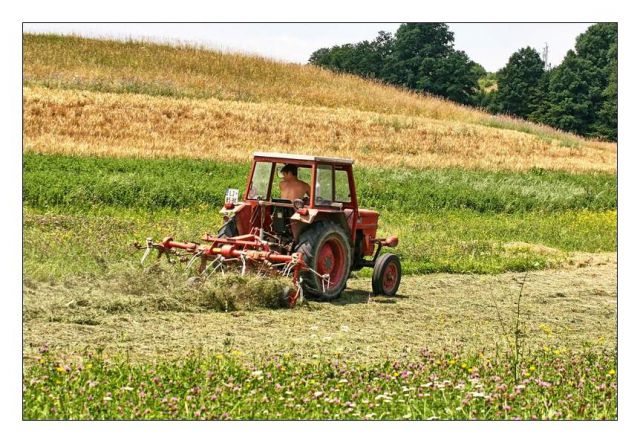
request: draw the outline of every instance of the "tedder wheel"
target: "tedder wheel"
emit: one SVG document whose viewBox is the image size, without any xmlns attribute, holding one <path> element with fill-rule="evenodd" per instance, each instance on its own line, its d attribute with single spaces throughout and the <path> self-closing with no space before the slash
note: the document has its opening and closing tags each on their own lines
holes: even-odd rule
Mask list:
<svg viewBox="0 0 640 443">
<path fill-rule="evenodd" d="M 301 234 L 295 251 L 303 254 L 303 258 L 308 266 L 320 275 L 329 274 L 329 283 L 323 292 L 323 278 L 308 270 L 301 272 L 303 283 L 304 296 L 315 297 L 323 301 L 328 301 L 337 298 L 344 289 L 349 276 L 352 257 L 352 253 L 348 238 L 343 228 L 335 222 L 329 221 L 321 221 L 314 224 Z"/>
<path fill-rule="evenodd" d="M 235 217 L 230 217 L 222 226 L 219 230 L 217 236 L 220 238 L 225 238 L 234 237 L 238 235 Z"/>
<path fill-rule="evenodd" d="M 372 285 L 373 293 L 377 295 L 382 295 L 391 296 L 395 295 L 400 284 L 401 276 L 401 268 L 400 261 L 397 255 L 389 253 L 385 253 L 376 260 L 374 266 L 372 278 Z"/>
</svg>

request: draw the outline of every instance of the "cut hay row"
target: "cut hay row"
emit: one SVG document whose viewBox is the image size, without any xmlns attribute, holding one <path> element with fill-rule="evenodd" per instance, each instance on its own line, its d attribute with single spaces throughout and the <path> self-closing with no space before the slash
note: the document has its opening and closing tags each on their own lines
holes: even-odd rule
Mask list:
<svg viewBox="0 0 640 443">
<path fill-rule="evenodd" d="M 469 169 L 504 170 L 525 170 L 536 168 L 576 172 L 595 171 L 616 172 L 616 148 L 613 144 L 572 142 L 521 132 L 456 121 L 445 121 L 423 117 L 277 103 L 252 103 L 233 101 L 164 97 L 139 94 L 120 94 L 73 90 L 62 90 L 39 87 L 24 87 L 24 119 L 25 151 L 77 155 L 201 158 L 245 162 L 253 151 L 266 150 L 352 157 L 360 164 L 371 166 L 425 168 L 463 167 Z"/>
</svg>

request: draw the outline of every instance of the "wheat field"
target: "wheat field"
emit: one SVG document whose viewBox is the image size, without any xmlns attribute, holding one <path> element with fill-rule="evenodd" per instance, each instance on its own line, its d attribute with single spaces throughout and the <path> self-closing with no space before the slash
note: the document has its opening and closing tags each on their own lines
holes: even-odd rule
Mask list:
<svg viewBox="0 0 640 443">
<path fill-rule="evenodd" d="M 465 168 L 523 170 L 534 168 L 574 171 L 616 171 L 616 148 L 614 144 L 588 140 L 550 128 L 511 118 L 494 116 L 438 98 L 420 95 L 348 75 L 341 75 L 311 66 L 277 62 L 260 57 L 226 53 L 191 47 L 177 47 L 139 42 L 118 42 L 46 35 L 24 34 L 24 119 L 25 151 L 90 155 L 161 157 L 175 156 L 246 161 L 251 151 L 266 150 L 348 156 L 366 165 L 423 168 L 458 166 Z"/>
<path fill-rule="evenodd" d="M 24 121 L 25 151 L 30 152 L 108 156 L 181 157 L 244 161 L 256 150 L 277 151 L 349 157 L 364 165 L 421 168 L 435 168 L 455 166 L 473 169 L 504 170 L 525 170 L 535 167 L 557 170 L 582 171 L 615 171 L 616 152 L 613 147 L 597 144 L 584 146 L 566 145 L 556 139 L 544 139 L 532 134 L 452 121 L 447 122 L 430 118 L 287 104 L 250 103 L 212 99 L 179 98 L 28 87 L 24 91 Z"/>
</svg>

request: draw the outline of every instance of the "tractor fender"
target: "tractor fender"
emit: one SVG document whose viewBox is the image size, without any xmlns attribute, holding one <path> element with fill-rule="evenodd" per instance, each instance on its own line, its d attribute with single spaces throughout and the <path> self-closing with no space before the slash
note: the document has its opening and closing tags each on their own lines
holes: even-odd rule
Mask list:
<svg viewBox="0 0 640 443">
<path fill-rule="evenodd" d="M 351 238 L 351 231 L 347 222 L 345 214 L 342 212 L 337 212 L 322 211 L 315 209 L 307 208 L 306 214 L 301 214 L 299 211 L 293 214 L 290 219 L 291 220 L 292 232 L 296 241 L 297 241 L 300 235 L 316 222 L 327 220 L 338 223 L 344 230 L 348 238 Z"/>
</svg>

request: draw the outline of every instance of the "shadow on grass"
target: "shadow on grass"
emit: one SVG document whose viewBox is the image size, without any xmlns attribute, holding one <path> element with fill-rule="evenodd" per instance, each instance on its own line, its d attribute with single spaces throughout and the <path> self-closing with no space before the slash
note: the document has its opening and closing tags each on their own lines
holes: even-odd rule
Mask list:
<svg viewBox="0 0 640 443">
<path fill-rule="evenodd" d="M 333 305 L 339 305 L 362 304 L 372 303 L 393 304 L 397 303 L 397 299 L 403 299 L 408 298 L 408 296 L 398 295 L 393 296 L 375 295 L 368 291 L 357 289 L 346 289 L 341 295 L 340 297 L 335 300 L 328 302 Z"/>
</svg>

